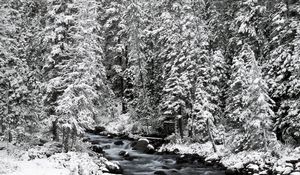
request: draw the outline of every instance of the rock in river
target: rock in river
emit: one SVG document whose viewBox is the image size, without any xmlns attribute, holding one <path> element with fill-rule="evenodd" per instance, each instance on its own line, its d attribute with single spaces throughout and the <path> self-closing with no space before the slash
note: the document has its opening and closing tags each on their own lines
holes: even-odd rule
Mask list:
<svg viewBox="0 0 300 175">
<path fill-rule="evenodd" d="M 133 148 L 135 150 L 142 151 L 143 152 L 147 151 L 148 148 L 147 147 L 149 143 L 150 142 L 146 139 L 139 139 L 138 141 Z"/>
<path fill-rule="evenodd" d="M 103 150 L 101 146 L 99 145 L 93 145 L 92 148 L 93 151 L 97 153 L 103 153 Z"/>
<path fill-rule="evenodd" d="M 115 141 L 114 144 L 117 145 L 123 145 L 125 143 L 123 141 L 119 140 L 120 141 Z"/>
</svg>

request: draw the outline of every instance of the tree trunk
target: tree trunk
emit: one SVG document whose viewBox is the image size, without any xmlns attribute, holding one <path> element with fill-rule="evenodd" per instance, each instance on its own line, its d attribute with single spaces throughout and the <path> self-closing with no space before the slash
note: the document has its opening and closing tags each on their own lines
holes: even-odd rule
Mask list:
<svg viewBox="0 0 300 175">
<path fill-rule="evenodd" d="M 11 142 L 12 142 L 13 138 L 11 130 L 9 130 L 8 135 L 8 141 Z"/>
<path fill-rule="evenodd" d="M 71 144 L 70 148 L 74 148 L 73 147 L 76 143 L 78 134 L 77 136 L 77 129 L 75 125 L 73 123 L 71 131 Z"/>
<path fill-rule="evenodd" d="M 263 140 L 264 144 L 264 148 L 266 152 L 268 150 L 267 147 L 268 149 L 267 140 L 266 130 L 264 128 L 263 132 L 264 142 Z"/>
<path fill-rule="evenodd" d="M 1 119 L 1 133 L 4 134 L 5 132 L 4 118 L 4 116 L 2 116 Z"/>
<path fill-rule="evenodd" d="M 58 119 L 54 120 L 56 121 L 52 121 L 52 127 L 53 141 L 59 141 L 58 126 L 57 125 L 58 123 Z"/>
<path fill-rule="evenodd" d="M 214 139 L 211 133 L 209 122 L 209 119 L 206 120 L 207 127 L 207 131 L 209 135 L 210 140 L 212 144 L 214 152 L 217 152 L 217 149 L 215 144 Z"/>
<path fill-rule="evenodd" d="M 182 115 L 178 120 L 178 127 L 181 139 L 183 139 L 183 127 L 182 124 L 183 126 L 182 119 Z"/>
<path fill-rule="evenodd" d="M 194 138 L 195 134 L 195 129 L 194 125 L 195 119 L 195 115 L 193 114 L 190 115 L 191 121 L 191 125 L 190 123 L 191 127 L 189 129 L 189 137 Z"/>
<path fill-rule="evenodd" d="M 70 135 L 71 129 L 68 127 L 63 127 L 63 136 L 62 145 L 63 143 L 64 152 L 68 152 L 69 150 L 69 145 Z"/>
</svg>

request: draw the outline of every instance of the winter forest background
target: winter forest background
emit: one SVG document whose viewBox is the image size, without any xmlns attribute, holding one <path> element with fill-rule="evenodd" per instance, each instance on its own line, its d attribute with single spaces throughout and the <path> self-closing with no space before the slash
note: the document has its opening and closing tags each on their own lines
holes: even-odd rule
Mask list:
<svg viewBox="0 0 300 175">
<path fill-rule="evenodd" d="M 71 150 L 81 139 L 84 132 L 98 126 L 106 126 L 109 132 L 126 133 L 140 135 L 155 135 L 166 137 L 173 143 L 184 144 L 197 143 L 201 144 L 212 143 L 215 152 L 226 152 L 234 155 L 244 151 L 268 152 L 274 154 L 286 147 L 292 149 L 300 146 L 300 2 L 295 0 L 112 0 L 0 0 L 0 132 L 3 140 L 20 144 L 28 142 L 37 136 L 63 142 L 65 151 Z M 166 132 L 166 125 L 174 127 L 175 134 Z M 216 144 L 225 146 L 221 151 L 217 149 Z"/>
</svg>

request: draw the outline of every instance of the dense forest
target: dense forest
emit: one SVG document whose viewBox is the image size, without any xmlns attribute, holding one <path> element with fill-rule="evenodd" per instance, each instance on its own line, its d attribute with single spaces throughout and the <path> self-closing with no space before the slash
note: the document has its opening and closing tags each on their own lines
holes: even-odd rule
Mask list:
<svg viewBox="0 0 300 175">
<path fill-rule="evenodd" d="M 160 135 L 179 142 L 202 143 L 211 142 L 216 152 L 216 145 L 222 144 L 233 153 L 249 150 L 269 150 L 280 144 L 295 147 L 300 146 L 300 0 L 113 0 L 0 0 L 0 132 L 3 140 L 22 142 L 37 134 L 41 134 L 54 140 L 63 142 L 65 151 L 71 149 L 75 142 L 81 139 L 84 132 L 98 126 L 104 126 L 117 120 L 120 115 L 129 115 L 128 122 L 132 127 L 126 131 L 134 134 L 147 135 Z"/>
</svg>

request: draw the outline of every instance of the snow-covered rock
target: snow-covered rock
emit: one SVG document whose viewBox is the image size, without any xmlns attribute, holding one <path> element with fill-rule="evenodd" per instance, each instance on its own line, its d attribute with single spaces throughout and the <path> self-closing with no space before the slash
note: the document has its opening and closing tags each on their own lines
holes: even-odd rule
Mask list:
<svg viewBox="0 0 300 175">
<path fill-rule="evenodd" d="M 147 147 L 149 143 L 149 140 L 145 139 L 141 138 L 143 139 L 139 139 L 135 146 L 134 145 L 133 149 L 136 150 L 144 152 L 147 151 Z"/>
<path fill-rule="evenodd" d="M 283 175 L 288 175 L 293 171 L 293 167 L 285 167 L 284 170 Z"/>
<path fill-rule="evenodd" d="M 215 162 L 220 160 L 220 158 L 218 154 L 214 153 L 215 154 L 212 154 L 205 158 L 205 161 Z"/>
<path fill-rule="evenodd" d="M 281 174 L 285 171 L 285 168 L 281 166 L 276 166 L 278 167 L 274 167 L 276 168 L 274 169 L 276 173 Z"/>
<path fill-rule="evenodd" d="M 232 166 L 237 169 L 241 169 L 244 168 L 244 164 L 241 162 L 237 163 Z"/>
<path fill-rule="evenodd" d="M 123 171 L 120 165 L 119 166 L 119 162 L 115 161 L 114 162 L 106 161 L 105 163 L 106 167 L 110 173 L 121 174 Z"/>
<path fill-rule="evenodd" d="M 249 171 L 254 172 L 259 172 L 259 166 L 255 164 L 250 164 L 246 167 Z"/>
<path fill-rule="evenodd" d="M 289 175 L 300 175 L 300 172 L 293 172 Z"/>
</svg>

